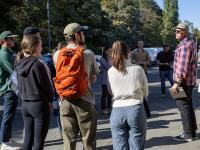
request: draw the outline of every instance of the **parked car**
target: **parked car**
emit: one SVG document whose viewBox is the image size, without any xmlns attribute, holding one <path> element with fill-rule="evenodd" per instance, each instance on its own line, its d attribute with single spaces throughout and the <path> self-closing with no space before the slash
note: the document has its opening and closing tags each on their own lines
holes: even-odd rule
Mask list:
<svg viewBox="0 0 200 150">
<path fill-rule="evenodd" d="M 149 54 L 149 56 L 151 60 L 151 64 L 149 65 L 156 65 L 156 58 L 158 53 L 164 49 L 160 47 L 157 48 L 144 48 Z"/>
</svg>

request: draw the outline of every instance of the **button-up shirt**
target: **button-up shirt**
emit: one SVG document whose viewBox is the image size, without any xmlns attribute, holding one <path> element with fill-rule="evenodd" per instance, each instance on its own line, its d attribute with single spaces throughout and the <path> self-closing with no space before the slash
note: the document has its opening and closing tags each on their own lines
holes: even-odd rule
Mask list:
<svg viewBox="0 0 200 150">
<path fill-rule="evenodd" d="M 197 48 L 195 43 L 194 40 L 189 37 L 187 37 L 183 39 L 177 47 L 175 51 L 174 61 L 173 72 L 173 79 L 176 80 L 177 78 L 181 78 L 181 79 L 185 80 L 186 84 L 186 85 L 191 86 L 195 85 L 197 77 L 197 60 L 198 62 Z"/>
<path fill-rule="evenodd" d="M 137 63 L 141 62 L 145 64 L 140 65 L 144 70 L 147 75 L 147 65 L 149 64 L 150 60 L 149 54 L 148 53 L 145 49 L 139 50 L 140 49 L 136 49 L 132 51 L 130 55 L 131 61 L 135 61 Z"/>
</svg>

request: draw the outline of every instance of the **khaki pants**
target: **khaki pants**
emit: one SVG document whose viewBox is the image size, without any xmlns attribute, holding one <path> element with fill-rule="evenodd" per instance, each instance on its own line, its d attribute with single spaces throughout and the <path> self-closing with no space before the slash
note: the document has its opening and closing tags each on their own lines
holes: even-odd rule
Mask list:
<svg viewBox="0 0 200 150">
<path fill-rule="evenodd" d="M 95 105 L 81 99 L 77 99 L 79 100 L 66 101 L 68 100 L 63 100 L 61 105 L 60 108 L 60 114 L 62 129 L 64 144 L 64 150 L 75 150 L 76 148 L 76 140 L 79 132 L 79 130 L 81 135 L 83 143 L 84 150 L 95 150 L 96 148 L 96 137 L 97 119 L 97 115 L 95 107 Z"/>
</svg>

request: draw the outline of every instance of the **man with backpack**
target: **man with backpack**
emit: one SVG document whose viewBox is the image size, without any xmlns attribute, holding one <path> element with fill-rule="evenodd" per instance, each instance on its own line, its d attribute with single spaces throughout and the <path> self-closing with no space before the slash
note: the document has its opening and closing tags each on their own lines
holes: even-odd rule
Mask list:
<svg viewBox="0 0 200 150">
<path fill-rule="evenodd" d="M 60 97 L 60 115 L 62 127 L 63 136 L 64 144 L 64 150 L 76 150 L 76 140 L 78 136 L 79 130 L 81 135 L 84 149 L 89 150 L 96 150 L 96 136 L 97 118 L 95 106 L 95 99 L 94 95 L 91 90 L 89 84 L 89 79 L 91 75 L 90 73 L 94 74 L 94 71 L 90 70 L 88 73 L 88 68 L 89 64 L 87 64 L 89 57 L 88 57 L 86 62 L 84 59 L 84 51 L 85 37 L 83 32 L 84 28 L 76 23 L 70 23 L 65 27 L 64 31 L 64 35 L 68 45 L 60 50 L 56 64 L 56 76 L 54 81 L 57 92 Z"/>
</svg>

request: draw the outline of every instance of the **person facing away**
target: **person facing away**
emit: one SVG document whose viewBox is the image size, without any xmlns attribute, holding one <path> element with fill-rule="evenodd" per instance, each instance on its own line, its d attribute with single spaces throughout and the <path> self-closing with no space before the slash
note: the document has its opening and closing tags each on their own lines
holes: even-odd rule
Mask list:
<svg viewBox="0 0 200 150">
<path fill-rule="evenodd" d="M 187 25 L 183 23 L 179 23 L 176 27 L 176 39 L 180 41 L 180 43 L 177 47 L 175 51 L 173 70 L 173 77 L 174 83 L 172 87 L 172 92 L 174 92 L 174 94 L 178 94 L 179 90 L 179 86 L 183 88 L 187 96 L 187 97 L 177 99 L 176 104 L 180 112 L 183 128 L 183 132 L 179 135 L 175 137 L 173 137 L 174 140 L 179 141 L 192 141 L 196 139 L 197 139 L 197 133 L 196 135 L 197 126 L 195 114 L 192 102 L 192 91 L 196 83 L 197 75 L 197 59 L 198 61 L 197 49 L 196 44 L 192 37 L 189 34 L 189 29 Z"/>
<path fill-rule="evenodd" d="M 24 35 L 21 44 L 21 50 L 18 55 L 15 66 L 16 74 L 17 72 L 18 84 L 19 94 L 22 101 L 22 112 L 24 124 L 25 131 L 25 135 L 22 150 L 43 150 L 44 144 L 45 139 L 48 131 L 50 119 L 50 108 L 52 101 L 53 95 L 53 91 L 49 75 L 48 74 L 47 68 L 44 63 L 39 57 L 41 55 L 42 47 L 42 41 L 40 36 L 35 35 L 31 34 L 32 35 Z"/>
<path fill-rule="evenodd" d="M 163 46 L 163 51 L 162 51 L 158 53 L 156 58 L 157 62 L 157 63 L 159 66 L 159 70 L 161 81 L 161 91 L 162 97 L 164 97 L 166 93 L 165 88 L 165 82 L 166 78 L 168 79 L 172 87 L 173 84 L 172 73 L 173 54 L 170 50 L 170 45 L 166 45 L 168 44 L 164 45 Z"/>
<path fill-rule="evenodd" d="M 5 31 L 0 34 L 0 42 L 1 46 L 0 53 L 0 95 L 4 101 L 4 111 L 1 124 L 0 137 L 0 139 L 2 143 L 1 150 L 9 149 L 10 148 L 17 149 L 17 147 L 12 147 L 12 143 L 10 142 L 12 133 L 12 125 L 16 111 L 17 106 L 18 102 L 18 98 L 16 94 L 14 92 L 11 87 L 11 81 L 10 77 L 13 72 L 14 68 L 14 63 L 15 59 L 14 54 L 12 50 L 12 47 L 14 47 L 17 35 L 12 34 L 10 31 Z"/>
<path fill-rule="evenodd" d="M 146 134 L 146 117 L 143 102 L 143 97 L 148 97 L 148 85 L 146 76 L 144 71 L 142 67 L 135 64 L 131 64 L 131 62 L 128 56 L 130 51 L 125 43 L 121 41 L 115 41 L 112 46 L 112 61 L 113 65 L 108 71 L 108 84 L 109 90 L 113 96 L 113 104 L 110 119 L 111 131 L 112 135 L 113 147 L 114 150 L 143 150 L 145 142 Z"/>
<path fill-rule="evenodd" d="M 95 97 L 93 93 L 90 88 L 90 84 L 88 84 L 87 88 L 83 95 L 81 97 L 74 99 L 69 99 L 66 97 L 61 97 L 60 100 L 60 114 L 63 136 L 64 146 L 64 150 L 75 150 L 76 148 L 76 140 L 78 136 L 79 130 L 80 132 L 84 149 L 89 150 L 95 150 L 96 148 L 96 137 L 97 119 L 97 115 L 95 105 Z M 78 23 L 71 23 L 66 26 L 64 30 L 64 35 L 67 43 L 66 49 L 72 49 L 76 51 L 80 48 L 84 48 L 85 40 L 84 31 L 83 33 L 84 27 L 79 25 Z M 94 58 L 89 58 L 88 56 L 88 60 L 84 59 L 84 64 L 79 64 L 81 68 L 83 66 L 88 75 L 88 81 L 90 77 L 90 75 L 93 72 L 92 69 L 88 69 L 89 65 L 88 63 L 90 59 L 92 62 Z M 56 60 L 56 69 L 57 71 L 58 61 L 60 60 Z M 61 50 L 58 57 L 58 59 L 60 55 L 64 56 L 65 54 L 66 53 L 61 54 Z"/>
<path fill-rule="evenodd" d="M 100 68 L 102 76 L 102 88 L 101 103 L 101 107 L 103 114 L 106 114 L 110 112 L 111 108 L 111 105 L 112 101 L 111 103 L 112 96 L 109 94 L 107 86 L 107 81 L 108 71 L 109 69 L 112 65 L 112 59 L 111 61 L 112 53 L 112 49 L 110 48 L 106 48 L 105 50 L 104 48 L 103 54 L 100 60 Z"/>
</svg>

